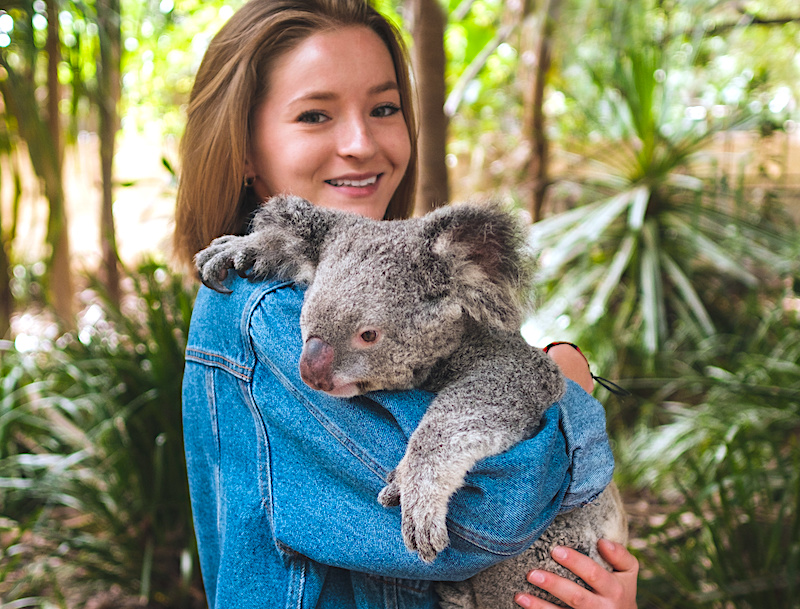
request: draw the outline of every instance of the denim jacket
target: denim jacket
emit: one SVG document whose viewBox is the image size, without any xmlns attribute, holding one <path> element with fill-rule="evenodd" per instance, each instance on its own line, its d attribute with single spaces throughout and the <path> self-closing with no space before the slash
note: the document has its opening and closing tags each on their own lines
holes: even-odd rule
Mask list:
<svg viewBox="0 0 800 609">
<path fill-rule="evenodd" d="M 298 363 L 302 347 L 298 321 L 304 289 L 286 281 L 251 282 L 234 276 L 228 283 L 234 292 L 226 296 L 202 287 L 196 300 L 186 354 L 183 399 L 185 445 L 195 527 L 207 600 L 213 608 L 434 608 L 437 601 L 431 581 L 460 581 L 528 547 L 560 512 L 593 499 L 609 482 L 613 468 L 602 406 L 572 382 L 564 399 L 546 411 L 538 434 L 505 453 L 479 462 L 449 505 L 448 523 L 451 545 L 428 565 L 403 546 L 399 508 L 384 508 L 376 501 L 389 473 L 403 456 L 407 441 L 433 396 L 422 391 L 378 392 L 350 399 L 335 398 L 308 388 L 299 377 Z"/>
</svg>

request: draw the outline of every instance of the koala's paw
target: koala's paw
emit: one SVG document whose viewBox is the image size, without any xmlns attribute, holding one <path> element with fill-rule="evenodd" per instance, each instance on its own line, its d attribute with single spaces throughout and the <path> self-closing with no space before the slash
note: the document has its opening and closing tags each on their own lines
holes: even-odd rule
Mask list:
<svg viewBox="0 0 800 609">
<path fill-rule="evenodd" d="M 387 476 L 387 484 L 378 495 L 378 500 L 381 505 L 385 507 L 395 507 L 400 505 L 401 492 L 399 484 L 396 481 L 395 471 L 394 470 Z"/>
<path fill-rule="evenodd" d="M 446 526 L 446 518 L 449 495 L 436 482 L 414 472 L 429 470 L 431 468 L 419 468 L 409 467 L 405 461 L 401 461 L 397 468 L 388 475 L 387 484 L 378 497 L 378 501 L 385 507 L 401 506 L 401 530 L 406 547 L 411 551 L 416 551 L 423 561 L 429 563 L 433 561 L 439 553 L 449 545 L 449 538 Z"/>
<path fill-rule="evenodd" d="M 240 236 L 226 235 L 213 240 L 210 245 L 195 256 L 195 264 L 202 282 L 208 287 L 220 293 L 229 293 L 232 292 L 221 283 L 227 276 L 229 269 L 235 269 L 242 276 L 254 264 L 256 253 L 253 248 L 248 247 L 248 236 Z"/>
<path fill-rule="evenodd" d="M 447 502 L 442 503 L 438 496 L 411 491 L 401 493 L 402 521 L 401 528 L 405 544 L 410 550 L 418 552 L 419 557 L 426 563 L 431 563 L 439 553 L 449 545 L 449 538 L 446 526 Z"/>
</svg>

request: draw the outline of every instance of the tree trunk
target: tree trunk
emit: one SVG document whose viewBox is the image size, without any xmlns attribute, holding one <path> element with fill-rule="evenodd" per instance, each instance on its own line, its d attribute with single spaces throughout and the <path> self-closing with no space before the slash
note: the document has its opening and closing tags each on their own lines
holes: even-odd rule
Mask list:
<svg viewBox="0 0 800 609">
<path fill-rule="evenodd" d="M 530 108 L 527 131 L 529 133 L 531 149 L 528 172 L 529 196 L 529 211 L 534 222 L 540 221 L 549 183 L 548 163 L 549 159 L 549 142 L 546 132 L 546 122 L 543 108 L 546 84 L 552 61 L 552 45 L 558 14 L 562 0 L 548 0 L 542 10 L 541 24 L 530 98 Z"/>
<path fill-rule="evenodd" d="M 7 157 L 9 166 L 10 175 L 13 185 L 12 195 L 11 216 L 9 220 L 0 222 L 0 231 L 2 235 L 2 247 L 0 251 L 0 277 L 2 281 L 0 288 L 0 338 L 8 336 L 11 326 L 11 317 L 14 311 L 15 303 L 11 285 L 12 271 L 11 267 L 12 257 L 12 245 L 16 236 L 22 195 L 22 182 L 16 155 L 16 150 L 11 150 Z"/>
<path fill-rule="evenodd" d="M 70 251 L 67 213 L 63 187 L 62 164 L 61 131 L 59 112 L 60 90 L 58 78 L 58 65 L 60 61 L 60 50 L 58 8 L 56 1 L 52 0 L 46 4 L 48 24 L 46 48 L 48 58 L 47 69 L 47 122 L 51 146 L 49 162 L 44 177 L 46 194 L 50 206 L 46 240 L 51 248 L 51 256 L 48 267 L 48 281 L 53 307 L 58 318 L 65 327 L 72 328 L 75 324 L 73 302 L 74 291 L 70 265 Z"/>
<path fill-rule="evenodd" d="M 2 241 L 0 244 L 0 339 L 7 337 L 10 329 L 10 319 L 13 312 L 13 306 L 14 302 L 10 282 L 11 275 L 9 258 L 10 242 L 7 238 L 7 233 L 2 226 L 2 220 L 0 217 L 0 232 L 2 232 Z"/>
<path fill-rule="evenodd" d="M 98 95 L 96 100 L 100 119 L 100 150 L 102 182 L 102 194 L 100 228 L 100 239 L 102 254 L 102 279 L 112 303 L 119 306 L 120 294 L 119 259 L 113 213 L 113 163 L 116 135 L 119 129 L 119 117 L 118 110 L 121 93 L 120 77 L 121 67 L 121 51 L 120 0 L 98 0 L 96 5 L 100 44 L 100 60 L 98 66 Z"/>
<path fill-rule="evenodd" d="M 445 61 L 444 42 L 445 14 L 437 0 L 411 0 L 411 31 L 413 39 L 412 58 L 416 80 L 416 87 L 419 100 L 419 176 L 415 207 L 417 214 L 423 214 L 448 202 L 449 198 L 448 172 L 445 160 L 448 122 L 444 112 L 445 94 Z"/>
</svg>

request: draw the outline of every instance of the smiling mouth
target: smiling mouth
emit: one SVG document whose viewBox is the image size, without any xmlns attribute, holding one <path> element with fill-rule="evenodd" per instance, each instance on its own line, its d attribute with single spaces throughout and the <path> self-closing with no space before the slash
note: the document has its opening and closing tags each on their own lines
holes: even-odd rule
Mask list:
<svg viewBox="0 0 800 609">
<path fill-rule="evenodd" d="M 362 180 L 336 179 L 326 180 L 327 183 L 335 187 L 365 187 L 373 185 L 377 182 L 378 177 L 377 175 Z"/>
</svg>

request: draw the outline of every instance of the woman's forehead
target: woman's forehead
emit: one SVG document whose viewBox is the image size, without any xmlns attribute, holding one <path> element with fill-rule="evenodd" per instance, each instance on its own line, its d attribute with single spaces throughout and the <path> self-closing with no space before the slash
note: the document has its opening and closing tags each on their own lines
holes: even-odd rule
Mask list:
<svg viewBox="0 0 800 609">
<path fill-rule="evenodd" d="M 394 65 L 390 52 L 381 38 L 372 30 L 363 26 L 349 26 L 344 28 L 312 34 L 276 61 L 270 79 L 270 89 L 291 94 L 291 100 L 304 98 L 321 100 L 334 95 L 338 89 L 356 86 L 369 93 L 379 94 L 392 89 L 398 89 Z"/>
</svg>

